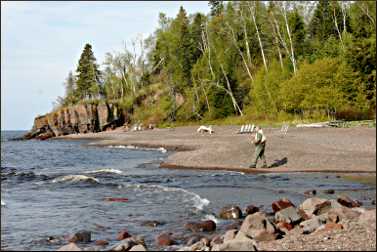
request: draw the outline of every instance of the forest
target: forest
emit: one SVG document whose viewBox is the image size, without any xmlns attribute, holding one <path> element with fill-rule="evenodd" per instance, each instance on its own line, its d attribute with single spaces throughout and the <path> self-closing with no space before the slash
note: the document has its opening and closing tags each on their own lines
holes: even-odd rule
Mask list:
<svg viewBox="0 0 377 252">
<path fill-rule="evenodd" d="M 115 103 L 130 112 L 131 121 L 162 125 L 171 123 L 222 122 L 238 123 L 248 121 L 280 121 L 340 119 L 349 120 L 375 119 L 376 101 L 376 1 L 232 1 L 228 2 L 213 0 L 208 3 L 211 11 L 207 14 L 197 13 L 188 15 L 182 6 L 175 17 L 168 17 L 163 13 L 159 14 L 158 28 L 148 38 L 135 38 L 130 45 L 125 44 L 122 51 L 106 54 L 105 61 L 98 64 L 90 44 L 86 44 L 75 70 L 71 71 L 64 83 L 66 91 L 63 97 L 58 97 L 55 107 L 69 106 L 80 103 Z"/>
</svg>

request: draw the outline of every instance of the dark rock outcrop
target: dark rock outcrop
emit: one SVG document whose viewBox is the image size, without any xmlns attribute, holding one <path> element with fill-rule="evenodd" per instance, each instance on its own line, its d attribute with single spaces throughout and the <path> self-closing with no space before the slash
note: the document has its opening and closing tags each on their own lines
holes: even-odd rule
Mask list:
<svg viewBox="0 0 377 252">
<path fill-rule="evenodd" d="M 67 107 L 64 107 L 45 115 L 36 117 L 34 120 L 33 128 L 22 138 L 27 139 L 35 139 L 44 140 L 53 137 L 71 134 L 97 132 L 108 130 L 122 125 L 129 120 L 128 112 L 124 111 L 114 104 L 101 103 L 99 104 L 79 104 Z"/>
</svg>

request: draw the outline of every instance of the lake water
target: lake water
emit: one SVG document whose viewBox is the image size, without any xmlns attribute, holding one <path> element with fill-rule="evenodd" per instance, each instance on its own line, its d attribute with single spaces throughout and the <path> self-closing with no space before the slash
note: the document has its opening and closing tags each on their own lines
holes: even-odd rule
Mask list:
<svg viewBox="0 0 377 252">
<path fill-rule="evenodd" d="M 87 141 L 47 140 L 12 141 L 12 138 L 20 136 L 26 132 L 16 131 L 1 131 L 1 249 L 14 250 L 55 250 L 66 242 L 54 243 L 46 241 L 49 236 L 62 237 L 80 230 L 92 230 L 92 240 L 105 239 L 110 242 L 110 246 L 116 243 L 116 234 L 122 229 L 127 229 L 132 234 L 144 235 L 148 248 L 154 248 L 154 237 L 164 231 L 171 231 L 175 233 L 189 233 L 182 228 L 185 222 L 212 219 L 216 220 L 219 231 L 230 222 L 215 218 L 220 209 L 227 204 L 236 204 L 243 209 L 251 203 L 270 213 L 272 201 L 284 197 L 288 198 L 297 205 L 306 198 L 304 191 L 317 189 L 317 196 L 327 198 L 335 198 L 337 193 L 345 193 L 361 201 L 368 208 L 371 199 L 375 197 L 375 187 L 343 180 L 334 174 L 267 174 L 256 175 L 217 171 L 168 170 L 159 168 L 159 163 L 170 154 L 160 150 L 129 149 L 124 146 L 102 147 L 86 146 Z M 143 226 L 142 221 L 156 220 L 166 224 L 153 228 Z M 109 197 L 127 198 L 128 202 L 115 202 L 105 201 Z M 335 189 L 335 195 L 327 195 L 320 192 L 326 189 Z M 91 243 L 79 245 L 83 248 L 93 246 Z"/>
</svg>

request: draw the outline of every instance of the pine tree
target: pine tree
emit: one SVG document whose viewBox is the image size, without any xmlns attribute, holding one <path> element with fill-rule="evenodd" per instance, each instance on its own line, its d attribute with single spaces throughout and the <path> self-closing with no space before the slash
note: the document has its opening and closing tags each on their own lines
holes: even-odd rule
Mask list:
<svg viewBox="0 0 377 252">
<path fill-rule="evenodd" d="M 223 10 L 223 1 L 217 0 L 209 0 L 208 6 L 209 5 L 211 9 L 210 15 L 212 16 L 216 16 L 220 15 Z"/>
<path fill-rule="evenodd" d="M 96 59 L 92 51 L 92 47 L 90 44 L 86 44 L 80 58 L 78 67 L 77 68 L 77 94 L 81 99 L 92 98 L 99 95 L 100 85 L 99 87 L 100 79 L 100 72 L 96 63 Z"/>
<path fill-rule="evenodd" d="M 330 4 L 328 0 L 320 0 L 317 5 L 310 23 L 309 26 L 309 35 L 311 39 L 317 39 L 320 41 L 325 41 L 332 35 L 336 36 L 336 32 L 332 17 L 332 10 Z"/>
</svg>

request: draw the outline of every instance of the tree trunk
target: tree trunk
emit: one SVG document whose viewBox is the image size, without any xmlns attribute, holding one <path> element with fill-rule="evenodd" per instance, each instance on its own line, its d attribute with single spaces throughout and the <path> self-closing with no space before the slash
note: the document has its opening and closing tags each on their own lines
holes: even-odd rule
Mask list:
<svg viewBox="0 0 377 252">
<path fill-rule="evenodd" d="M 288 22 L 287 17 L 285 2 L 283 2 L 283 14 L 285 22 L 288 35 L 288 36 L 290 43 L 291 55 L 293 67 L 294 68 L 294 72 L 295 74 L 297 70 L 296 66 L 296 62 L 294 53 L 293 44 L 290 31 Z"/>
<path fill-rule="evenodd" d="M 231 88 L 230 84 L 225 72 L 222 64 L 220 64 L 221 69 L 224 76 L 226 80 L 227 85 L 227 89 L 224 88 L 224 89 L 228 94 L 231 98 L 234 108 L 235 112 L 237 112 L 242 116 L 243 116 L 243 112 L 242 111 L 237 103 L 236 99 L 235 99 L 232 91 Z"/>
</svg>

